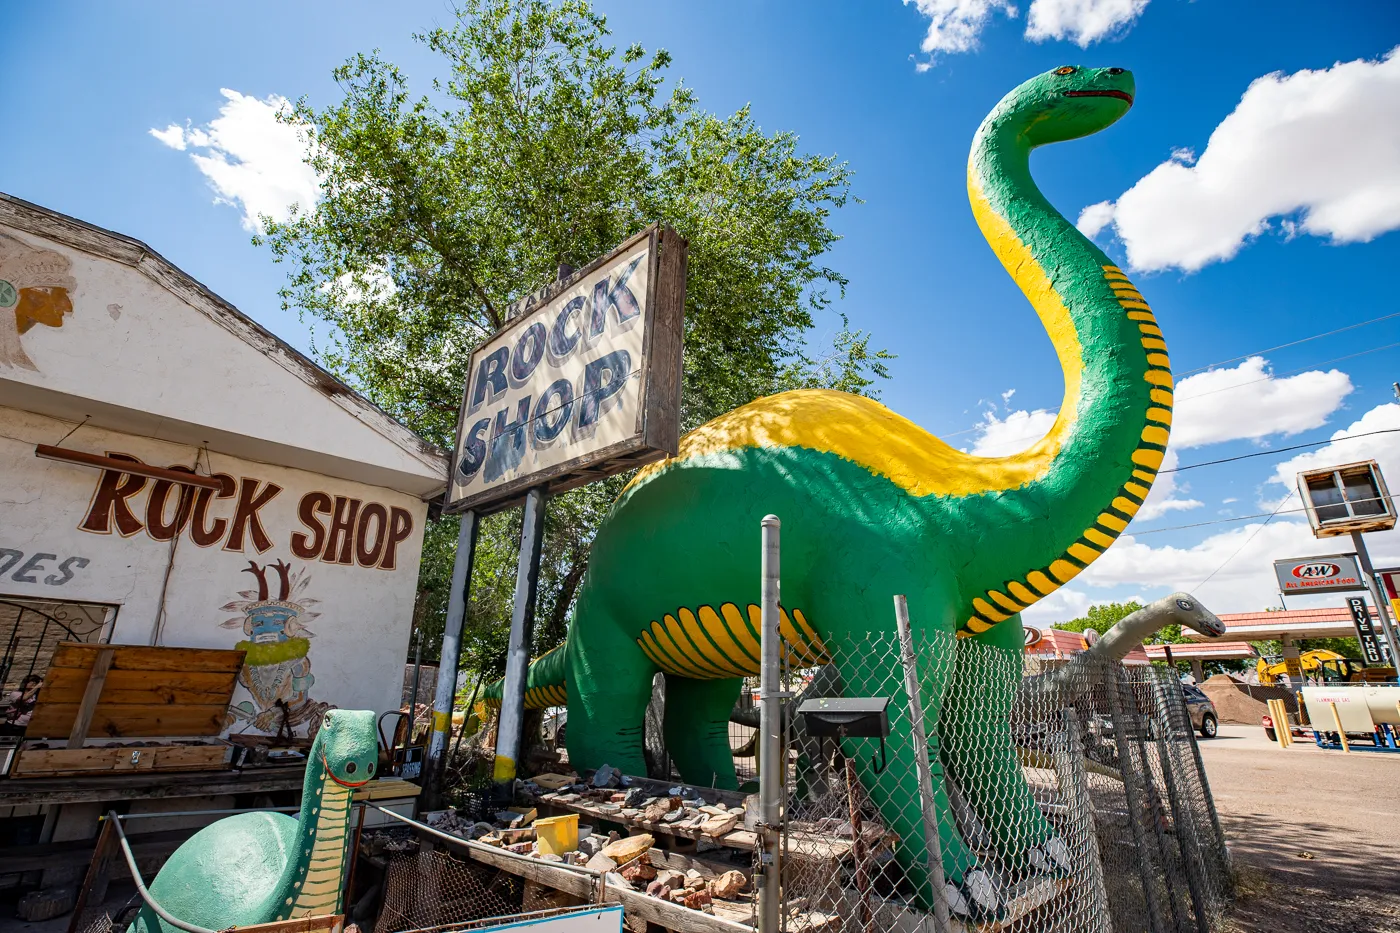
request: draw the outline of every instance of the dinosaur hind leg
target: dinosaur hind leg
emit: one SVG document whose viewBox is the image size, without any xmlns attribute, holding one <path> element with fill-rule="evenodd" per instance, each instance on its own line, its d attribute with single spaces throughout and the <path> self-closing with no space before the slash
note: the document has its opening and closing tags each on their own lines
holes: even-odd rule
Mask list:
<svg viewBox="0 0 1400 933">
<path fill-rule="evenodd" d="M 737 787 L 733 756 L 729 742 L 729 716 L 742 685 L 742 679 L 694 680 L 667 675 L 664 731 L 667 749 L 686 783 L 730 789 Z"/>
</svg>

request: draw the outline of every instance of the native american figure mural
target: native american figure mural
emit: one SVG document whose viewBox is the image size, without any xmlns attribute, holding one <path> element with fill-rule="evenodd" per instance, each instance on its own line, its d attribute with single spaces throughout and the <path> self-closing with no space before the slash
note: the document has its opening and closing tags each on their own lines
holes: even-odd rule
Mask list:
<svg viewBox="0 0 1400 933">
<path fill-rule="evenodd" d="M 253 698 L 230 706 L 231 722 L 245 721 L 257 730 L 290 739 L 298 726 L 307 725 L 307 731 L 314 733 L 330 704 L 312 700 L 308 694 L 315 681 L 309 656 L 310 639 L 316 635 L 305 626 L 321 614 L 313 609 L 320 601 L 303 595 L 311 580 L 308 568 L 294 573 L 291 564 L 280 561 L 260 566 L 252 560 L 242 572 L 255 576 L 258 588 L 239 592 L 240 599 L 228 602 L 220 608 L 240 614 L 219 623 L 224 628 L 241 628 L 245 638 L 234 646 L 248 653 L 238 679 Z M 277 597 L 272 599 L 269 572 L 276 572 Z"/>
<path fill-rule="evenodd" d="M 32 246 L 12 236 L 0 234 L 0 366 L 38 370 L 24 350 L 20 337 L 37 323 L 56 328 L 62 326 L 65 316 L 73 311 L 70 293 L 76 289 L 76 282 L 69 273 L 71 264 L 67 257 L 55 251 Z"/>
</svg>

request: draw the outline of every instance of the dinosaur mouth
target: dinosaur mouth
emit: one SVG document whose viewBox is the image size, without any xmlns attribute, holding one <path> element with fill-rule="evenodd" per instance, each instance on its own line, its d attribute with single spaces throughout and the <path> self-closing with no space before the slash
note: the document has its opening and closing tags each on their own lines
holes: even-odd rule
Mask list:
<svg viewBox="0 0 1400 933">
<path fill-rule="evenodd" d="M 325 772 L 334 782 L 344 787 L 352 789 L 362 787 L 372 780 L 372 776 L 358 782 L 350 782 L 342 780 L 336 776 L 333 769 L 328 764 L 323 753 L 322 761 Z"/>
<path fill-rule="evenodd" d="M 1108 97 L 1120 99 L 1130 104 L 1134 103 L 1132 95 L 1120 90 L 1112 89 L 1106 89 L 1104 90 L 1074 90 L 1062 92 L 1063 96 L 1072 97 Z"/>
</svg>

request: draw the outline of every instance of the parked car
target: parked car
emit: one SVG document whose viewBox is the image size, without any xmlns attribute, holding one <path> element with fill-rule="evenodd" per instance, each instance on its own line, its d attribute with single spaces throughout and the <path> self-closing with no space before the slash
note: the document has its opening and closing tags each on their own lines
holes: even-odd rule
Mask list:
<svg viewBox="0 0 1400 933">
<path fill-rule="evenodd" d="M 1193 727 L 1197 729 L 1203 738 L 1214 738 L 1218 732 L 1218 715 L 1213 703 L 1207 695 L 1197 686 L 1190 684 L 1182 684 L 1184 698 Z"/>
</svg>

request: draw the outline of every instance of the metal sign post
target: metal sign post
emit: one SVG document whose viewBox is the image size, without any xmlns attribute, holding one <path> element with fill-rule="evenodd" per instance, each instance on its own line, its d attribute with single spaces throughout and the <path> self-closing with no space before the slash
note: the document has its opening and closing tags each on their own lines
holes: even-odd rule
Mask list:
<svg viewBox="0 0 1400 933">
<path fill-rule="evenodd" d="M 1351 535 L 1367 588 L 1376 606 L 1378 617 L 1383 627 L 1393 663 L 1397 660 L 1400 642 L 1397 638 L 1396 625 L 1390 614 L 1385 594 L 1379 584 L 1378 577 L 1373 567 L 1361 532 L 1353 531 Z"/>
<path fill-rule="evenodd" d="M 451 727 L 451 719 L 459 662 L 462 629 L 467 607 L 478 527 L 477 512 L 468 510 L 462 514 L 450 586 L 449 601 L 443 636 L 432 717 L 432 724 L 423 780 L 422 809 L 438 809 L 438 796 L 447 740 Z"/>
<path fill-rule="evenodd" d="M 493 776 L 498 788 L 509 789 L 516 775 L 516 766 L 519 756 L 527 679 L 533 633 L 534 614 L 538 583 L 545 500 L 543 487 L 535 487 L 528 492 L 525 502 L 504 684 L 498 729 Z"/>
</svg>

